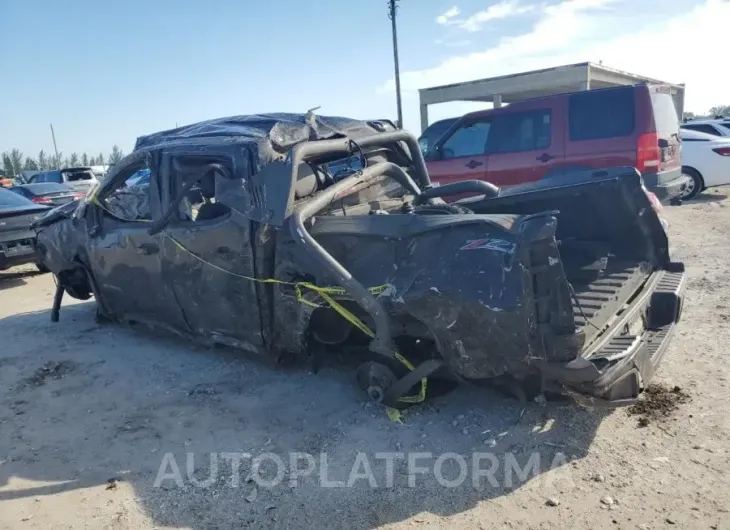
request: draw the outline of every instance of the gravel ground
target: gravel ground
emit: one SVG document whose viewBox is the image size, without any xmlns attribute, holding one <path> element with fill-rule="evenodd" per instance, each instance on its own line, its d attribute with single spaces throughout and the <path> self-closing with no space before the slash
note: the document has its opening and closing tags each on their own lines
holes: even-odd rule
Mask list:
<svg viewBox="0 0 730 530">
<path fill-rule="evenodd" d="M 730 343 L 730 265 L 730 201 L 722 189 L 679 207 L 668 207 L 673 258 L 685 261 L 690 273 L 683 319 L 655 380 L 686 395 L 673 413 L 644 422 L 624 409 L 611 412 L 589 410 L 565 403 L 532 403 L 524 409 L 515 401 L 485 389 L 463 388 L 407 412 L 402 425 L 390 421 L 382 409 L 364 402 L 354 383 L 353 370 L 331 361 L 316 375 L 303 368 L 277 369 L 228 349 L 200 349 L 174 337 L 145 330 L 94 324 L 94 303 L 67 299 L 58 324 L 49 323 L 53 278 L 22 267 L 0 273 L 0 528 L 339 528 L 408 527 L 479 528 L 730 528 L 728 364 L 724 344 Z M 462 454 L 467 479 L 459 481 L 459 459 L 447 452 Z M 474 472 L 474 464 L 493 473 L 487 477 Z M 257 469 L 243 453 L 260 458 Z M 237 474 L 233 472 L 234 458 L 242 458 Z M 389 474 L 386 458 L 396 459 Z M 417 464 L 426 472 L 413 476 Z M 291 462 L 290 452 L 304 453 Z M 271 479 L 279 468 L 281 481 Z"/>
</svg>

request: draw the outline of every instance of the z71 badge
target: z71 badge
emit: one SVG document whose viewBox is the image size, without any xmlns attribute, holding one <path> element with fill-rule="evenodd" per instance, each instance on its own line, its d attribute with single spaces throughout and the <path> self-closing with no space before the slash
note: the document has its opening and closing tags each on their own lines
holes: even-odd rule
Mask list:
<svg viewBox="0 0 730 530">
<path fill-rule="evenodd" d="M 458 250 L 469 250 L 484 249 L 513 254 L 515 251 L 515 244 L 506 240 L 485 238 L 486 239 L 469 240 Z"/>
</svg>

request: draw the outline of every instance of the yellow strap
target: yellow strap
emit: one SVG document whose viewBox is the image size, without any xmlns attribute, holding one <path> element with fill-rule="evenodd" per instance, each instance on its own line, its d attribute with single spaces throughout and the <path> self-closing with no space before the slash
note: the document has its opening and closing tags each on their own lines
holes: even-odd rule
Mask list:
<svg viewBox="0 0 730 530">
<path fill-rule="evenodd" d="M 390 407 L 386 407 L 386 413 L 390 420 L 396 423 L 400 423 L 401 424 L 403 423 L 402 418 L 401 412 L 397 409 Z"/>
<path fill-rule="evenodd" d="M 287 282 L 272 278 L 261 279 L 240 274 L 223 268 L 204 259 L 188 249 L 165 231 L 160 232 L 173 242 L 179 249 L 205 264 L 223 273 L 258 283 L 287 285 L 294 287 L 299 302 L 312 307 L 326 307 L 306 299 L 301 289 L 307 289 L 316 293 L 333 309 L 355 327 L 371 338 L 375 338 L 375 333 L 371 330 L 354 314 L 332 298 L 332 295 L 347 296 L 347 290 L 337 287 L 323 287 L 307 282 Z M 427 386 L 427 378 L 423 377 L 421 381 L 421 387 L 419 393 L 413 396 L 404 396 L 398 399 L 401 403 L 419 403 L 425 401 Z M 90 202 L 121 221 L 150 223 L 152 220 L 140 219 L 127 219 L 121 218 L 110 211 L 94 196 Z M 395 357 L 411 371 L 416 368 L 404 356 L 395 351 Z M 373 294 L 381 294 L 389 286 L 381 285 L 367 289 Z"/>
</svg>

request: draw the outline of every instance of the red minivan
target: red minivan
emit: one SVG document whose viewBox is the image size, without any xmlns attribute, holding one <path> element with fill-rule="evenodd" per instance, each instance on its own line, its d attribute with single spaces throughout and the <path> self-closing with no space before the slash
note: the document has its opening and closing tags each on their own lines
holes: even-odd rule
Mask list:
<svg viewBox="0 0 730 530">
<path fill-rule="evenodd" d="M 513 103 L 506 107 L 467 114 L 457 121 L 427 153 L 426 159 L 431 180 L 440 184 L 469 179 L 486 180 L 502 188 L 559 176 L 575 170 L 625 166 L 635 166 L 642 174 L 646 187 L 663 202 L 678 199 L 689 179 L 681 173 L 681 145 L 679 137 L 679 118 L 668 86 L 642 84 L 561 94 Z"/>
</svg>

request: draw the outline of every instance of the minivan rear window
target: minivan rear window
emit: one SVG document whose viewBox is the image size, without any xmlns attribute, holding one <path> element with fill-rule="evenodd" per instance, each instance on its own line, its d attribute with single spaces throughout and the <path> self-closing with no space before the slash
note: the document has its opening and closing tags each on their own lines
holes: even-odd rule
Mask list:
<svg viewBox="0 0 730 530">
<path fill-rule="evenodd" d="M 656 127 L 656 131 L 660 136 L 665 138 L 678 133 L 679 129 L 679 120 L 676 108 L 672 97 L 669 93 L 652 91 L 651 95 L 651 99 Z"/>
<path fill-rule="evenodd" d="M 613 89 L 586 91 L 573 94 L 569 97 L 569 137 L 571 141 L 593 140 L 626 136 L 633 133 L 635 126 L 635 112 L 634 91 L 633 87 L 622 87 Z"/>
</svg>

